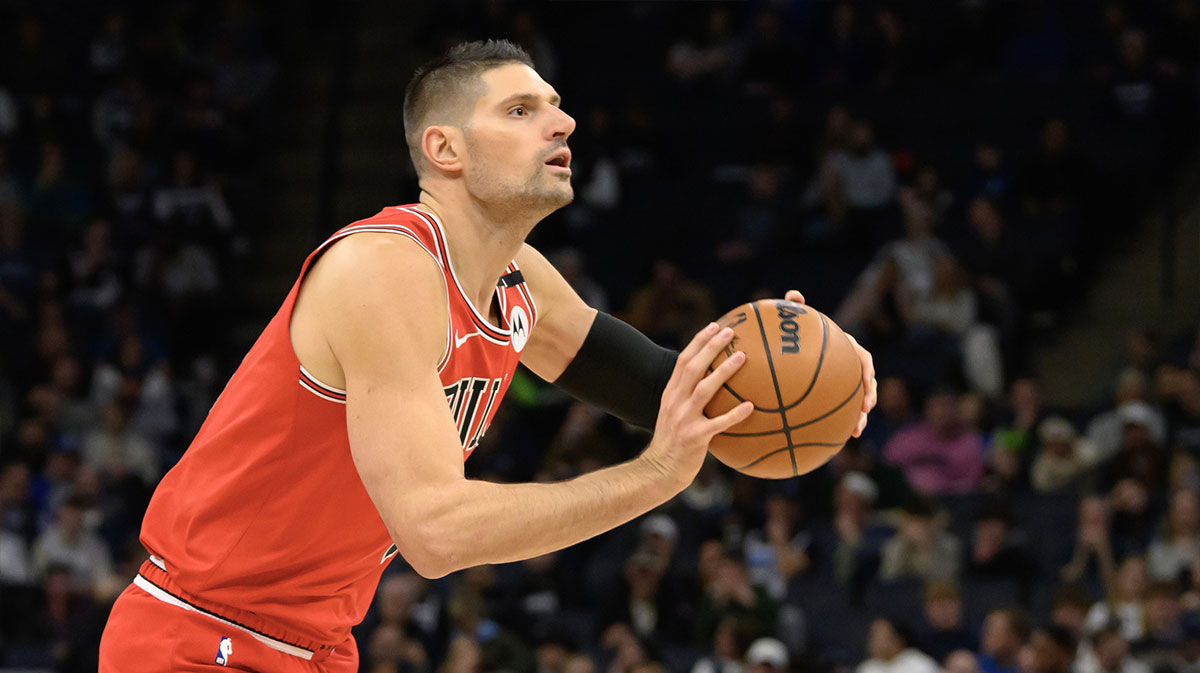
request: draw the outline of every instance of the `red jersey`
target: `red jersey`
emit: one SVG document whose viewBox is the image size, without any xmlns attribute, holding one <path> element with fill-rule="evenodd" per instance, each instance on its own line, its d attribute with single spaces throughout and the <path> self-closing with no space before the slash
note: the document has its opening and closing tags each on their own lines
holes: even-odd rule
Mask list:
<svg viewBox="0 0 1200 673">
<path fill-rule="evenodd" d="M 381 574 L 396 552 L 386 527 L 365 490 L 351 458 L 346 425 L 345 392 L 316 379 L 299 364 L 291 344 L 288 327 L 300 284 L 315 258 L 336 241 L 360 232 L 390 233 L 411 238 L 433 257 L 444 275 L 449 307 L 445 354 L 438 369 L 467 459 L 486 431 L 511 380 L 520 354 L 537 319 L 537 308 L 515 262 L 507 268 L 494 293 L 502 324 L 494 326 L 471 304 L 454 274 L 441 222 L 412 206 L 391 207 L 339 230 L 309 256 L 287 298 L 229 381 L 188 450 L 157 486 L 144 520 L 140 539 L 154 561 L 143 564 L 139 584 L 150 583 L 186 605 L 287 645 L 320 654 L 343 642 L 368 609 Z M 403 301 L 404 288 L 396 288 L 397 301 Z"/>
</svg>

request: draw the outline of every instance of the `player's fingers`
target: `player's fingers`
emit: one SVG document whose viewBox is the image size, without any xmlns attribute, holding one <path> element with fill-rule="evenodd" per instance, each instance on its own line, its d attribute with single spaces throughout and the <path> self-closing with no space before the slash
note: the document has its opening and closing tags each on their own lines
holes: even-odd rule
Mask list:
<svg viewBox="0 0 1200 673">
<path fill-rule="evenodd" d="M 851 342 L 859 356 L 862 368 L 864 388 L 865 392 L 863 402 L 863 411 L 868 412 L 875 406 L 877 399 L 877 385 L 875 381 L 875 371 L 873 363 L 873 357 L 867 350 L 862 347 L 852 335 L 848 334 L 846 336 Z"/>
<path fill-rule="evenodd" d="M 685 363 L 679 363 L 683 366 L 681 382 L 687 395 L 691 393 L 699 382 L 708 371 L 717 354 L 730 343 L 734 334 L 733 330 L 729 328 L 722 328 L 706 342 L 702 344 L 697 352 Z"/>
<path fill-rule="evenodd" d="M 856 426 L 852 436 L 856 438 L 860 437 L 865 428 L 867 424 L 868 416 L 866 412 L 860 413 L 860 418 Z"/>
<path fill-rule="evenodd" d="M 711 437 L 721 433 L 729 429 L 748 418 L 754 412 L 754 406 L 752 402 L 746 401 L 718 416 L 705 422 L 704 429 L 707 434 Z"/>
<path fill-rule="evenodd" d="M 744 352 L 738 351 L 724 361 L 714 370 L 702 379 L 696 386 L 692 396 L 693 403 L 701 410 L 705 407 L 719 388 L 745 363 L 746 357 Z"/>
<path fill-rule="evenodd" d="M 785 299 L 793 302 L 803 304 L 805 303 L 805 299 L 803 294 L 797 290 L 789 290 L 785 295 Z"/>
<path fill-rule="evenodd" d="M 696 334 L 686 347 L 679 354 L 678 363 L 685 363 L 689 361 L 704 344 L 708 342 L 719 330 L 719 325 L 715 322 L 711 322 Z"/>
</svg>

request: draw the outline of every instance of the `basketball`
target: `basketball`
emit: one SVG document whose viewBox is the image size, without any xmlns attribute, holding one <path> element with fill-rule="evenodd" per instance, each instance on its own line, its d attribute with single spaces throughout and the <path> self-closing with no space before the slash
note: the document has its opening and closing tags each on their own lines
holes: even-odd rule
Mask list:
<svg viewBox="0 0 1200 673">
<path fill-rule="evenodd" d="M 859 419 L 864 393 L 861 362 L 850 340 L 834 321 L 811 307 L 780 299 L 764 299 L 737 307 L 718 320 L 719 325 L 734 329 L 733 341 L 712 362 L 713 369 L 738 350 L 745 352 L 746 362 L 714 396 L 704 411 L 713 418 L 746 401 L 752 401 L 756 408 L 746 420 L 713 438 L 709 451 L 724 464 L 752 477 L 779 479 L 800 475 L 819 467 L 843 447 Z"/>
</svg>

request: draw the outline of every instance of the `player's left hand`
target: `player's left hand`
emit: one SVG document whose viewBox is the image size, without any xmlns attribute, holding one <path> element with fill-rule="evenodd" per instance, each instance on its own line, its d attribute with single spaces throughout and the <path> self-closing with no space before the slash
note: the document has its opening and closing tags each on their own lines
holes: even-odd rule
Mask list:
<svg viewBox="0 0 1200 673">
<path fill-rule="evenodd" d="M 860 437 L 867 424 L 868 413 L 873 409 L 877 402 L 877 384 L 872 356 L 866 349 L 862 348 L 854 337 L 847 333 L 847 335 L 858 354 L 862 365 L 863 381 L 865 391 L 860 418 L 852 434 L 855 438 Z M 784 295 L 786 300 L 804 304 L 805 300 L 803 295 L 799 291 L 791 290 Z"/>
</svg>

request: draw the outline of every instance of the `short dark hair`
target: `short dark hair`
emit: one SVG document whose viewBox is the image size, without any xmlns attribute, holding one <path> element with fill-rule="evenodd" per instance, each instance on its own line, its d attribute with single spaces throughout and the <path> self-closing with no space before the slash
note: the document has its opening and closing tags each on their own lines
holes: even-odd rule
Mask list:
<svg viewBox="0 0 1200 673">
<path fill-rule="evenodd" d="M 534 68 L 532 58 L 523 48 L 507 40 L 490 40 L 459 43 L 445 53 L 418 67 L 406 86 L 403 108 L 403 121 L 406 139 L 414 165 L 420 169 L 420 135 L 427 126 L 426 121 L 433 112 L 443 109 L 449 102 L 459 102 L 464 94 L 478 87 L 480 75 L 487 70 L 507 64 L 522 64 Z"/>
<path fill-rule="evenodd" d="M 1073 653 L 1077 650 L 1077 641 L 1074 635 L 1070 630 L 1063 626 L 1055 624 L 1049 624 L 1039 629 L 1050 641 L 1068 652 Z"/>
</svg>

